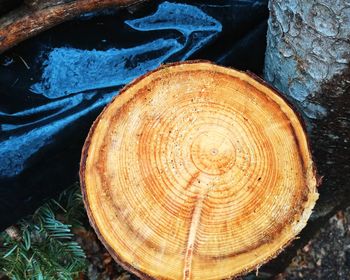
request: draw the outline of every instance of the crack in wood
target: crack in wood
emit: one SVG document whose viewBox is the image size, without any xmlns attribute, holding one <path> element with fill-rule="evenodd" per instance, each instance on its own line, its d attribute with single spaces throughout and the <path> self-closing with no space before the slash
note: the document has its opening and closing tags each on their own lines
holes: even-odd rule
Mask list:
<svg viewBox="0 0 350 280">
<path fill-rule="evenodd" d="M 195 204 L 194 208 L 190 227 L 187 244 L 185 256 L 184 261 L 183 280 L 187 280 L 191 279 L 191 275 L 192 263 L 194 247 L 196 239 L 202 211 L 204 201 L 207 196 L 208 192 L 210 189 L 210 187 L 206 187 L 208 188 L 203 188 L 197 196 L 196 204 Z"/>
</svg>

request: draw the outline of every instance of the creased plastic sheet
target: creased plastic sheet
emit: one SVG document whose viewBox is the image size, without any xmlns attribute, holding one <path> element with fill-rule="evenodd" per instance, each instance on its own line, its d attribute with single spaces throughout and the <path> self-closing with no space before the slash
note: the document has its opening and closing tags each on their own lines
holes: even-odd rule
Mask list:
<svg viewBox="0 0 350 280">
<path fill-rule="evenodd" d="M 141 75 L 167 62 L 195 59 L 208 59 L 223 65 L 232 66 L 257 72 L 261 70 L 264 52 L 267 12 L 266 1 L 216 1 L 189 1 L 175 2 L 159 1 L 137 13 L 133 14 L 125 10 L 86 14 L 75 20 L 65 23 L 23 43 L 0 56 L 0 229 L 4 228 L 24 215 L 32 212 L 45 198 L 53 196 L 77 180 L 81 148 L 90 126 L 101 110 L 118 92 L 121 87 Z"/>
</svg>

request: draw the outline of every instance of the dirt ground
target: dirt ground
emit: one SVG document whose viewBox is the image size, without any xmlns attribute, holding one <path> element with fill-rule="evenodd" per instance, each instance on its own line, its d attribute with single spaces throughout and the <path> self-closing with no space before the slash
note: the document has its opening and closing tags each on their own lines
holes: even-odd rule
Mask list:
<svg viewBox="0 0 350 280">
<path fill-rule="evenodd" d="M 311 280 L 321 279 L 328 280 L 350 280 L 350 207 L 345 211 L 340 211 L 334 216 L 328 222 L 305 247 L 299 250 L 297 255 L 284 273 L 279 275 L 274 279 L 279 280 L 285 279 L 288 280 L 304 279 Z"/>
</svg>

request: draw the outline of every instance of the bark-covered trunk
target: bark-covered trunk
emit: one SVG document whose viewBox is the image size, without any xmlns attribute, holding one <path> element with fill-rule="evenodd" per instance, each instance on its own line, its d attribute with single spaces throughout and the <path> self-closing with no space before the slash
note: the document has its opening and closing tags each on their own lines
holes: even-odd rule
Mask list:
<svg viewBox="0 0 350 280">
<path fill-rule="evenodd" d="M 268 23 L 267 48 L 265 62 L 265 79 L 281 91 L 299 108 L 303 115 L 307 125 L 319 175 L 324 176 L 323 183 L 320 189 L 320 199 L 313 215 L 314 219 L 325 216 L 340 207 L 346 207 L 350 202 L 350 72 L 349 68 L 350 54 L 350 0 L 338 0 L 334 1 L 324 0 L 305 1 L 299 0 L 271 0 L 269 4 L 270 18 Z"/>
<path fill-rule="evenodd" d="M 10 48 L 22 41 L 50 28 L 58 24 L 73 18 L 83 13 L 105 8 L 117 8 L 135 5 L 144 1 L 144 0 L 65 0 L 27 0 L 23 1 L 23 4 L 17 7 L 22 1 L 18 0 L 11 1 L 9 0 L 0 0 L 0 15 L 6 14 L 0 18 L 0 54 Z"/>
<path fill-rule="evenodd" d="M 336 210 L 350 206 L 350 68 L 350 0 L 314 0 L 310 1 L 294 0 L 269 0 L 270 17 L 268 23 L 267 45 L 264 74 L 266 80 L 279 89 L 301 112 L 307 125 L 314 156 L 318 169 L 318 174 L 325 177 L 319 190 L 320 196 L 310 222 L 297 241 L 277 259 L 269 264 L 264 270 L 271 273 L 282 272 L 295 255 L 297 249 L 305 245 L 318 229 Z"/>
</svg>

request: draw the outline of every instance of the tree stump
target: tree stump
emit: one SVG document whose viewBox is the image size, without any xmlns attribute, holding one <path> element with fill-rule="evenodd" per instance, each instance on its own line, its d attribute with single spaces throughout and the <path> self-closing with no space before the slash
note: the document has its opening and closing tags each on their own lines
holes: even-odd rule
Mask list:
<svg viewBox="0 0 350 280">
<path fill-rule="evenodd" d="M 93 125 L 83 148 L 80 175 L 84 199 L 90 220 L 99 237 L 117 262 L 143 279 L 221 279 L 239 275 L 257 268 L 275 256 L 294 239 L 306 224 L 318 197 L 317 188 L 318 182 L 304 127 L 294 109 L 274 90 L 252 75 L 205 62 L 196 61 L 167 65 L 145 75 L 127 86 L 104 110 Z"/>
</svg>

